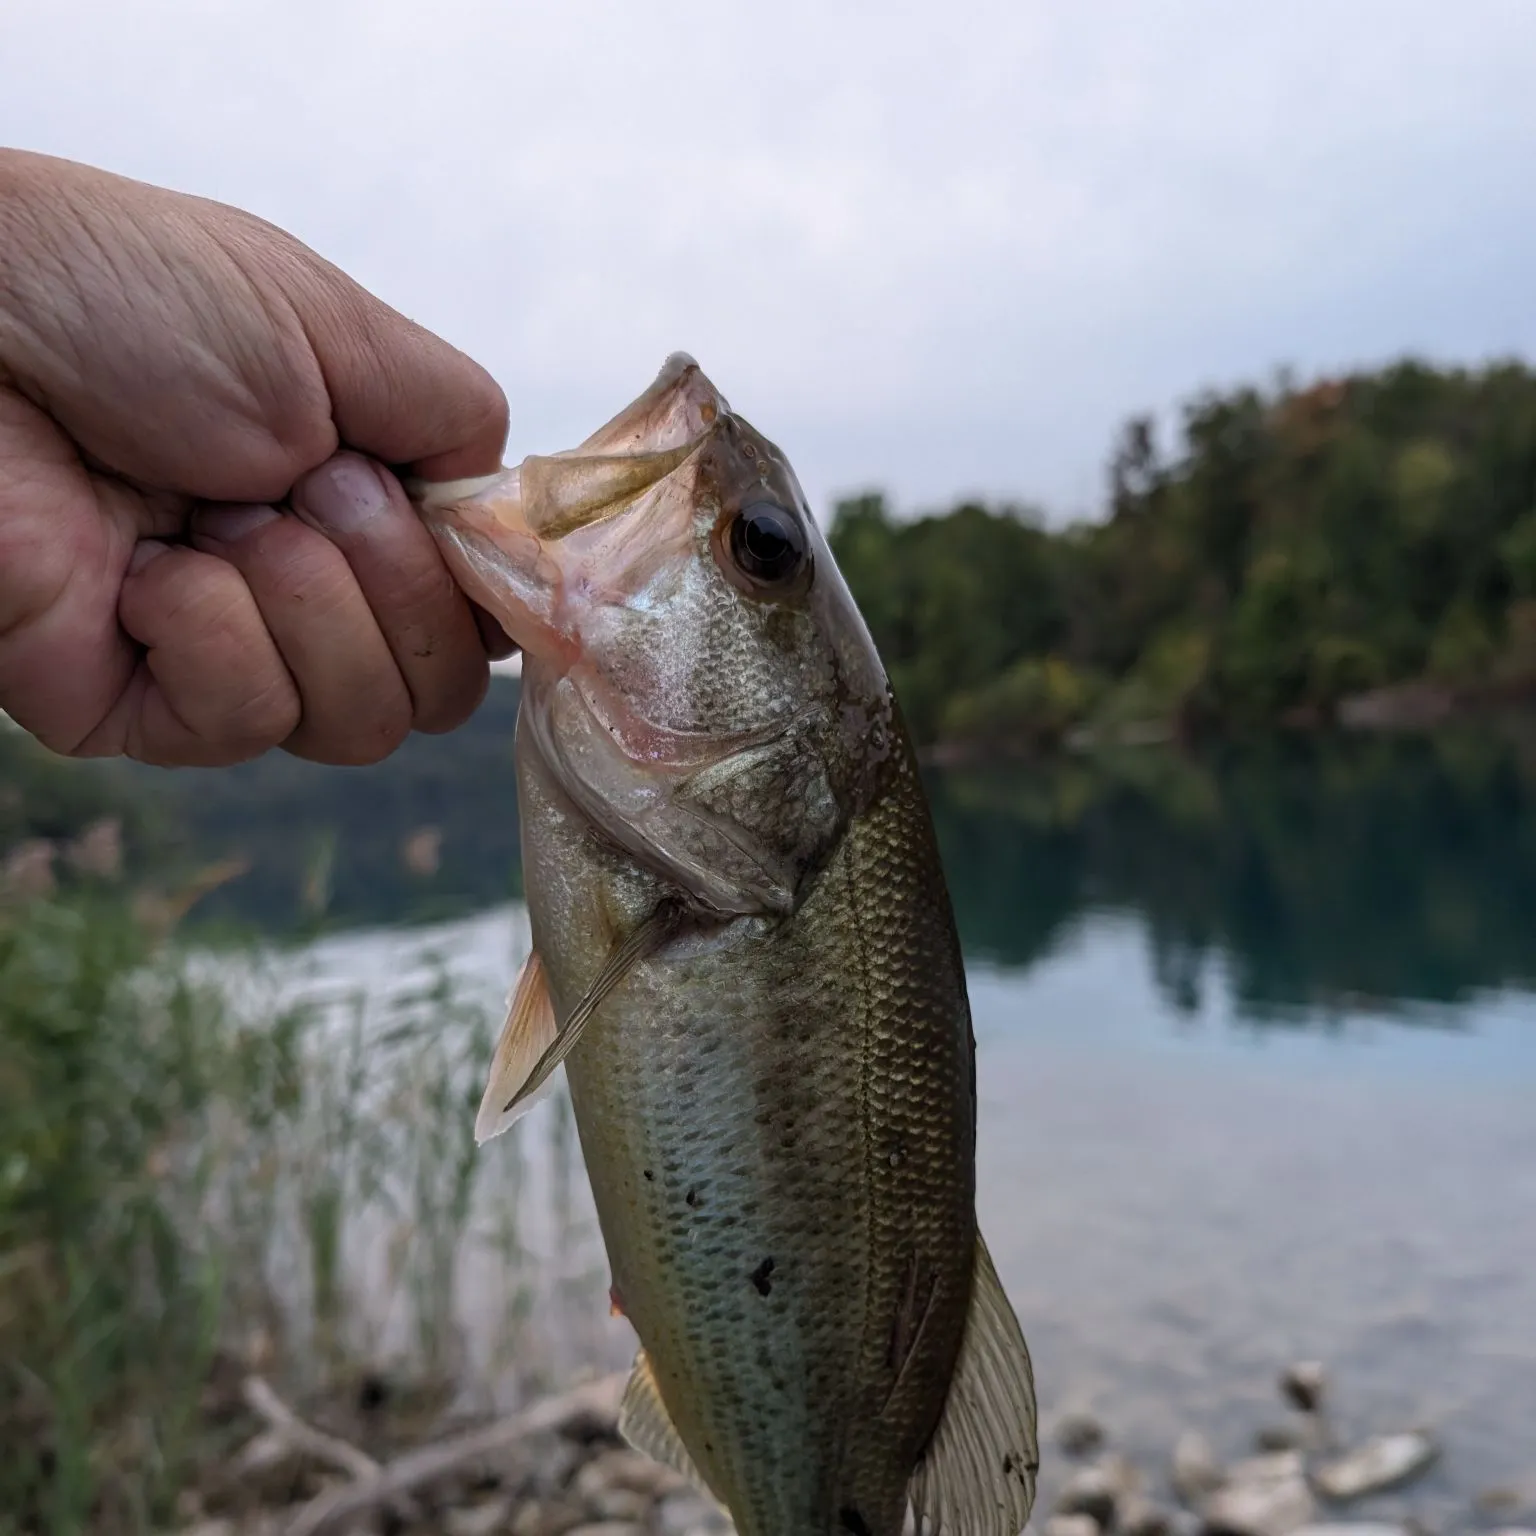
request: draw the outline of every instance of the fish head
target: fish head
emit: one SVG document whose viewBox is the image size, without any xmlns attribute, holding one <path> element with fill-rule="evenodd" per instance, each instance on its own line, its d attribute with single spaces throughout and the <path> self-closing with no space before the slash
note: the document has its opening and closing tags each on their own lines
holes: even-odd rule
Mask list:
<svg viewBox="0 0 1536 1536">
<path fill-rule="evenodd" d="M 417 487 L 417 500 L 462 587 L 500 622 L 525 655 L 518 750 L 537 752 L 570 799 L 607 837 L 681 888 L 698 906 L 730 914 L 780 914 L 794 910 L 811 875 L 879 785 L 899 749 L 890 687 L 872 641 L 785 455 L 731 409 L 691 358 L 677 353 L 636 401 L 574 451 L 529 458 L 485 484 Z"/>
</svg>

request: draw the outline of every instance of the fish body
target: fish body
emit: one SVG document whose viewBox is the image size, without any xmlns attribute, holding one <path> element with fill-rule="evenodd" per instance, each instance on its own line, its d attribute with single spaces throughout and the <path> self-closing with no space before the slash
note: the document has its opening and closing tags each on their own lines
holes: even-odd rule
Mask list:
<svg viewBox="0 0 1536 1536">
<path fill-rule="evenodd" d="M 958 940 L 916 762 L 876 652 L 784 456 L 727 407 L 690 358 L 675 357 L 636 403 L 572 454 L 530 460 L 488 486 L 425 490 L 426 512 L 461 580 L 525 648 L 517 775 L 533 956 L 520 979 L 482 1109 L 481 1133 L 499 1131 L 539 1095 L 563 1060 L 619 1305 L 642 1343 L 620 1423 L 632 1441 L 685 1473 L 726 1507 L 743 1536 L 897 1536 L 910 1503 L 930 1529 L 1016 1536 L 1029 1514 L 1037 1455 L 1029 1356 L 976 1229 L 974 1047 Z"/>
</svg>

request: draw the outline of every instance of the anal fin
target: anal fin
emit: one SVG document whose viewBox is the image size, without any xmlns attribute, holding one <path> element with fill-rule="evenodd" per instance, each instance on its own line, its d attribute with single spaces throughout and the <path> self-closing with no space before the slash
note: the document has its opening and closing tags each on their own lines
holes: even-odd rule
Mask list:
<svg viewBox="0 0 1536 1536">
<path fill-rule="evenodd" d="M 1018 1321 L 1000 1283 L 983 1240 L 978 1233 L 975 1250 L 972 1298 L 959 1354 L 942 1417 L 912 1477 L 908 1494 L 921 1536 L 1019 1536 L 1029 1517 L 1034 1499 L 1038 1462 L 1037 1407 L 1031 1360 Z"/>
<path fill-rule="evenodd" d="M 697 1490 L 718 1503 L 718 1497 L 700 1472 L 686 1448 L 661 1398 L 655 1376 L 645 1351 L 640 1349 L 621 1402 L 618 1425 L 621 1434 L 637 1449 L 686 1478 Z"/>
</svg>

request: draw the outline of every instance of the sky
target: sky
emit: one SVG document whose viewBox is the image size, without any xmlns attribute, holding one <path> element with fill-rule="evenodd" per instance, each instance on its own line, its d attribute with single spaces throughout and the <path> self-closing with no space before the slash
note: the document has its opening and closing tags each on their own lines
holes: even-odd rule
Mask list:
<svg viewBox="0 0 1536 1536">
<path fill-rule="evenodd" d="M 886 0 L 711 0 L 0 0 L 0 143 L 44 151 L 243 206 L 289 229 L 381 296 L 481 360 L 503 384 L 513 408 L 508 460 L 573 445 L 639 393 L 671 350 L 691 351 L 737 409 L 786 450 L 819 511 L 839 495 L 879 487 L 903 513 L 941 508 L 963 495 L 1030 502 L 1055 523 L 1100 509 L 1112 436 L 1130 414 L 1153 413 L 1172 435 L 1180 403 L 1202 389 L 1373 365 L 1410 353 L 1450 363 L 1536 355 L 1536 4 L 1518 0 L 1295 0 L 1263 7 L 1224 0 Z"/>
</svg>

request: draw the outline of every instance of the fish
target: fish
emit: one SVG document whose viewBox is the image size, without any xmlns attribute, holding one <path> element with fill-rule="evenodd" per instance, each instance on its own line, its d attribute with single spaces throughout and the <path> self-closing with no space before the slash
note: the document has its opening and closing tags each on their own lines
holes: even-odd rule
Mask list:
<svg viewBox="0 0 1536 1536">
<path fill-rule="evenodd" d="M 785 454 L 732 409 L 691 357 L 678 352 L 631 405 L 574 450 L 530 457 L 490 478 L 409 487 L 460 586 L 499 622 L 524 655 L 514 758 L 532 950 L 516 982 L 475 1128 L 481 1141 L 503 1132 L 564 1075 L 613 1279 L 612 1297 L 640 1342 L 619 1415 L 623 1436 L 719 1503 L 743 1536 L 897 1536 L 910 1514 L 920 1531 L 1017 1536 L 1031 1513 L 1038 1462 L 1035 1383 L 1027 1345 L 976 1225 L 976 1052 L 959 941 L 916 756 L 875 646 Z"/>
</svg>

